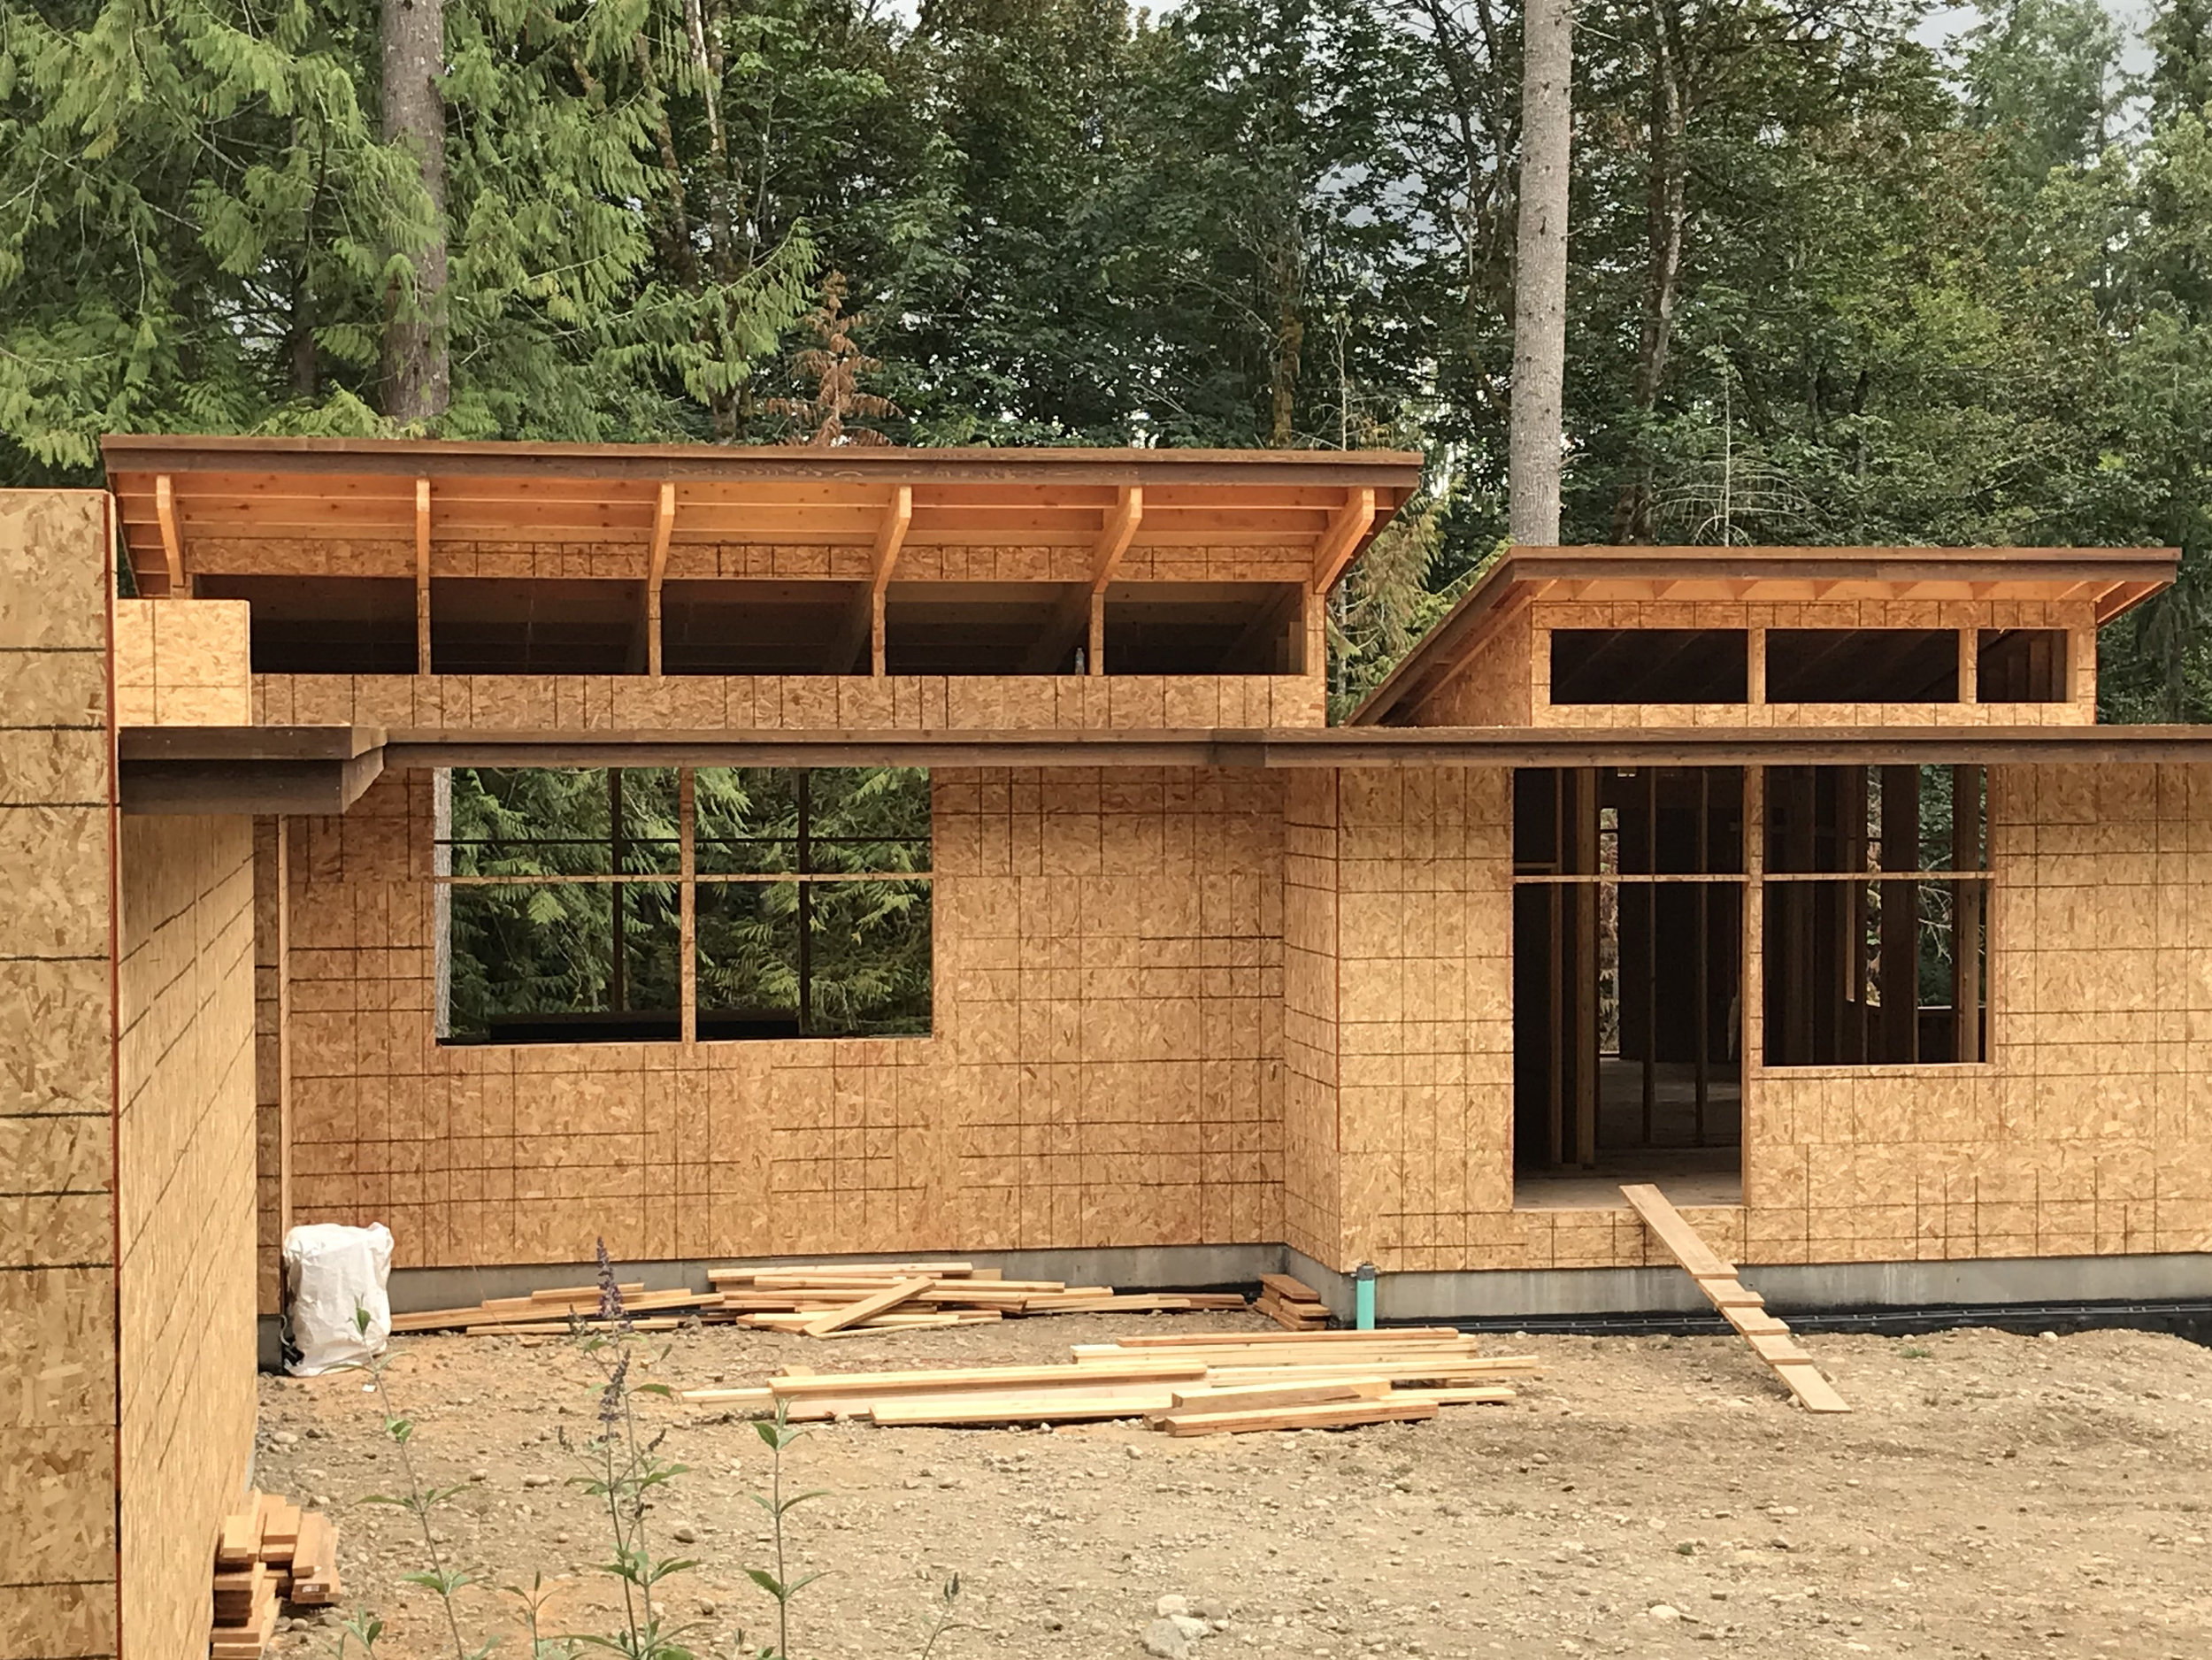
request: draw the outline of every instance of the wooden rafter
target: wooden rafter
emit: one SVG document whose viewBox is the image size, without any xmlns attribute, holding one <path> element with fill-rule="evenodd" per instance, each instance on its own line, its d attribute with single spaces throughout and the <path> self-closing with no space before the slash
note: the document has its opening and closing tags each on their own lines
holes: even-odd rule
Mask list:
<svg viewBox="0 0 2212 1660">
<path fill-rule="evenodd" d="M 1361 487 L 1347 490 L 1344 503 L 1333 518 L 1316 549 L 1313 585 L 1317 591 L 1325 593 L 1333 588 L 1376 523 L 1377 497 L 1372 487 Z"/>
<path fill-rule="evenodd" d="M 173 480 L 165 473 L 156 479 L 155 501 L 161 542 L 165 557 L 169 597 L 185 597 L 188 591 L 183 562 L 181 542 L 175 509 Z"/>
<path fill-rule="evenodd" d="M 1096 552 L 1091 588 L 1087 603 L 1087 666 L 1089 675 L 1104 674 L 1104 605 L 1106 591 L 1143 519 L 1144 502 L 1142 486 L 1124 486 L 1119 491 L 1117 504 L 1107 517 Z"/>
<path fill-rule="evenodd" d="M 896 485 L 880 509 L 874 531 L 869 587 L 856 599 L 844 626 L 840 630 L 826 672 L 841 675 L 851 672 L 863 644 L 868 645 L 871 675 L 880 678 L 887 672 L 885 616 L 887 590 L 911 528 L 914 511 L 912 486 Z"/>
<path fill-rule="evenodd" d="M 657 677 L 663 673 L 662 598 L 667 561 L 676 516 L 675 484 L 665 480 L 659 485 L 649 554 L 648 584 L 648 672 Z"/>
</svg>

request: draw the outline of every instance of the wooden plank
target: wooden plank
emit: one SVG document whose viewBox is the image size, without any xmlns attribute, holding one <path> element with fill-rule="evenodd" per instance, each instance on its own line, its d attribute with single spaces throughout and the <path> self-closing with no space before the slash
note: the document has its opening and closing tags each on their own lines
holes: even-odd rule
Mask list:
<svg viewBox="0 0 2212 1660">
<path fill-rule="evenodd" d="M 1693 1275 L 1693 1280 L 1809 1410 L 1831 1413 L 1849 1411 L 1848 1405 L 1818 1372 L 1810 1356 L 1797 1343 L 1786 1323 L 1765 1310 L 1762 1301 L 1740 1284 L 1732 1267 L 1723 1264 L 1657 1189 L 1647 1185 L 1628 1185 L 1621 1191 L 1668 1250 Z"/>
<path fill-rule="evenodd" d="M 1173 1436 L 1194 1436 L 1212 1433 L 1348 1427 L 1387 1422 L 1417 1421 L 1435 1417 L 1440 1408 L 1434 1401 L 1394 1396 L 1380 1400 L 1243 1411 L 1176 1412 L 1162 1417 L 1159 1426 Z"/>
<path fill-rule="evenodd" d="M 1058 1365 L 810 1375 L 787 1374 L 770 1379 L 769 1387 L 780 1396 L 793 1398 L 833 1395 L 946 1393 L 970 1387 L 1011 1387 L 1024 1385 L 1085 1387 L 1091 1383 L 1115 1380 L 1194 1379 L 1207 1375 L 1205 1362 L 1180 1357 L 1144 1357 L 1079 1368 Z"/>
<path fill-rule="evenodd" d="M 1165 1410 L 1171 1405 L 1171 1393 L 1164 1388 L 1141 1394 L 1098 1397 L 1078 1392 L 1057 1392 L 1041 1395 L 997 1398 L 964 1395 L 925 1396 L 876 1402 L 867 1414 L 879 1425 L 887 1426 L 941 1425 L 950 1426 L 1020 1422 L 1059 1422 L 1137 1418 Z"/>
<path fill-rule="evenodd" d="M 1228 1410 L 1306 1405 L 1380 1398 L 1393 1392 L 1389 1379 L 1362 1378 L 1325 1383 L 1233 1385 L 1172 1391 L 1171 1405 L 1174 1410 Z"/>
<path fill-rule="evenodd" d="M 926 1275 L 896 1280 L 886 1288 L 845 1308 L 818 1316 L 802 1328 L 809 1336 L 826 1336 L 854 1324 L 886 1313 L 931 1287 L 933 1281 Z"/>
<path fill-rule="evenodd" d="M 1106 1352 L 1112 1349 L 1232 1346 L 1275 1347 L 1317 1342 L 1340 1346 L 1405 1343 L 1425 1340 L 1473 1341 L 1452 1326 L 1428 1326 L 1337 1331 L 1312 1333 L 1271 1332 L 1225 1333 L 1220 1332 L 1133 1335 L 1118 1340 L 1115 1345 L 1077 1345 L 1078 1352 Z"/>
<path fill-rule="evenodd" d="M 216 1554 L 216 1564 L 219 1570 L 242 1569 L 258 1558 L 260 1533 L 260 1493 L 255 1489 L 248 1494 L 246 1508 L 226 1516 L 221 1522 Z"/>
<path fill-rule="evenodd" d="M 1655 1186 L 1646 1184 L 1624 1184 L 1620 1191 L 1668 1253 L 1695 1279 L 1714 1278 L 1735 1279 L 1735 1268 L 1715 1254 Z"/>
<path fill-rule="evenodd" d="M 975 1273 L 972 1262 L 944 1260 L 879 1263 L 842 1262 L 733 1264 L 708 1269 L 709 1283 L 752 1284 L 763 1277 L 810 1279 L 833 1275 L 884 1280 L 926 1275 L 935 1279 L 948 1279 Z"/>
</svg>

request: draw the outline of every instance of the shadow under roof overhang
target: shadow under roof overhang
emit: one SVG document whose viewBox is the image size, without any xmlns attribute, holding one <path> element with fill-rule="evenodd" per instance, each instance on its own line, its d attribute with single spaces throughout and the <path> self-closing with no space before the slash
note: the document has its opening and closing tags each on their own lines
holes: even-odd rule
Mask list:
<svg viewBox="0 0 2212 1660">
<path fill-rule="evenodd" d="M 383 772 L 457 766 L 772 766 L 1355 768 L 2080 764 L 2212 765 L 2212 726 L 2013 727 L 1573 729 L 1519 727 L 1193 729 L 1148 732 L 740 731 L 626 733 L 454 732 L 347 726 L 125 728 L 120 740 L 123 811 L 133 813 L 336 814 L 347 809 Z"/>
<path fill-rule="evenodd" d="M 1508 549 L 1348 717 L 1347 726 L 1379 726 L 1409 719 L 1423 701 L 1455 677 L 1497 627 L 1526 606 L 1539 602 L 1798 603 L 1855 600 L 2088 602 L 2098 626 L 2109 622 L 2174 581 L 2180 551 L 2173 548 L 1658 547 L 1607 546 L 1517 547 Z"/>
</svg>

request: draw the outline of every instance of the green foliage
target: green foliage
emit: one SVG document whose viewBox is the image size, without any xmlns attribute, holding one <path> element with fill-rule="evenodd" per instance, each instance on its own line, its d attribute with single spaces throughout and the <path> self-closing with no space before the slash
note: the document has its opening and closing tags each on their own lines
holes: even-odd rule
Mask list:
<svg viewBox="0 0 2212 1660">
<path fill-rule="evenodd" d="M 697 1003 L 709 1035 L 926 1034 L 929 1027 L 932 949 L 928 775 L 914 769 L 699 769 L 695 776 L 696 953 Z M 674 770 L 457 769 L 450 774 L 449 829 L 440 841 L 450 874 L 465 880 L 442 888 L 449 916 L 448 1022 L 454 1035 L 483 1036 L 511 1017 L 675 1012 L 680 1005 L 680 884 L 529 879 L 680 875 L 679 782 Z M 623 942 L 618 980 L 614 941 L 618 924 Z"/>
<path fill-rule="evenodd" d="M 896 442 L 1419 445 L 1433 462 L 1418 532 L 1387 546 L 1333 617 L 1339 707 L 1373 683 L 1502 534 L 1519 49 L 1517 9 L 1492 0 L 944 0 L 900 8 L 859 0 L 446 0 L 451 406 L 438 429 L 457 435 L 774 441 L 859 418 Z M 1579 13 L 1566 440 L 1568 539 L 2180 545 L 2179 589 L 2108 632 L 2101 654 L 2107 716 L 2166 719 L 2212 711 L 2205 445 L 2212 403 L 2212 176 L 2208 0 L 2156 0 L 2139 86 L 2097 0 L 1996 0 L 1944 51 L 1909 0 L 1697 7 L 1679 0 L 1589 0 Z M 0 0 L 0 480 L 87 479 L 104 429 L 384 431 L 375 380 L 381 302 L 434 229 L 419 178 L 376 134 L 377 8 L 361 0 Z M 795 926 L 792 895 L 758 896 L 741 925 L 760 940 Z M 815 304 L 833 270 L 850 288 L 827 346 Z M 864 934 L 921 897 L 891 889 L 851 920 Z M 731 998 L 791 998 L 757 979 Z"/>
</svg>

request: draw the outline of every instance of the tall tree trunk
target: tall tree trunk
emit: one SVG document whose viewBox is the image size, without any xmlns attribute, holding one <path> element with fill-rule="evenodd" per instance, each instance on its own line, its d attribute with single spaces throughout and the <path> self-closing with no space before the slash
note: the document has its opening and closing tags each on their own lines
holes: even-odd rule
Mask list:
<svg viewBox="0 0 2212 1660">
<path fill-rule="evenodd" d="M 450 397 L 449 365 L 443 313 L 448 277 L 444 109 L 435 79 L 442 71 L 442 0 L 381 0 L 381 125 L 386 142 L 404 143 L 419 156 L 434 219 L 433 234 L 415 257 L 416 282 L 412 300 L 396 289 L 387 296 L 382 368 L 385 414 L 402 422 L 434 419 L 446 410 Z"/>
<path fill-rule="evenodd" d="M 1682 149 L 1685 127 L 1681 79 L 1671 16 L 1664 0 L 1652 0 L 1653 58 L 1648 117 L 1648 159 L 1647 200 L 1647 270 L 1633 402 L 1640 423 L 1637 471 L 1616 503 L 1612 528 L 1616 542 L 1647 542 L 1652 535 L 1655 478 L 1647 430 L 1668 361 L 1678 287 L 1686 217 L 1686 165 Z"/>
<path fill-rule="evenodd" d="M 1304 327 L 1301 310 L 1303 257 L 1295 243 L 1286 243 L 1279 251 L 1277 262 L 1277 316 L 1271 364 L 1270 446 L 1287 448 L 1294 434 L 1294 401 L 1302 359 Z M 1294 219 L 1289 234 L 1296 235 Z"/>
<path fill-rule="evenodd" d="M 1571 0 L 1526 0 L 1519 208 L 1516 257 L 1514 372 L 1509 437 L 1509 530 L 1513 542 L 1525 545 L 1555 545 L 1560 533 L 1571 114 Z"/>
</svg>

